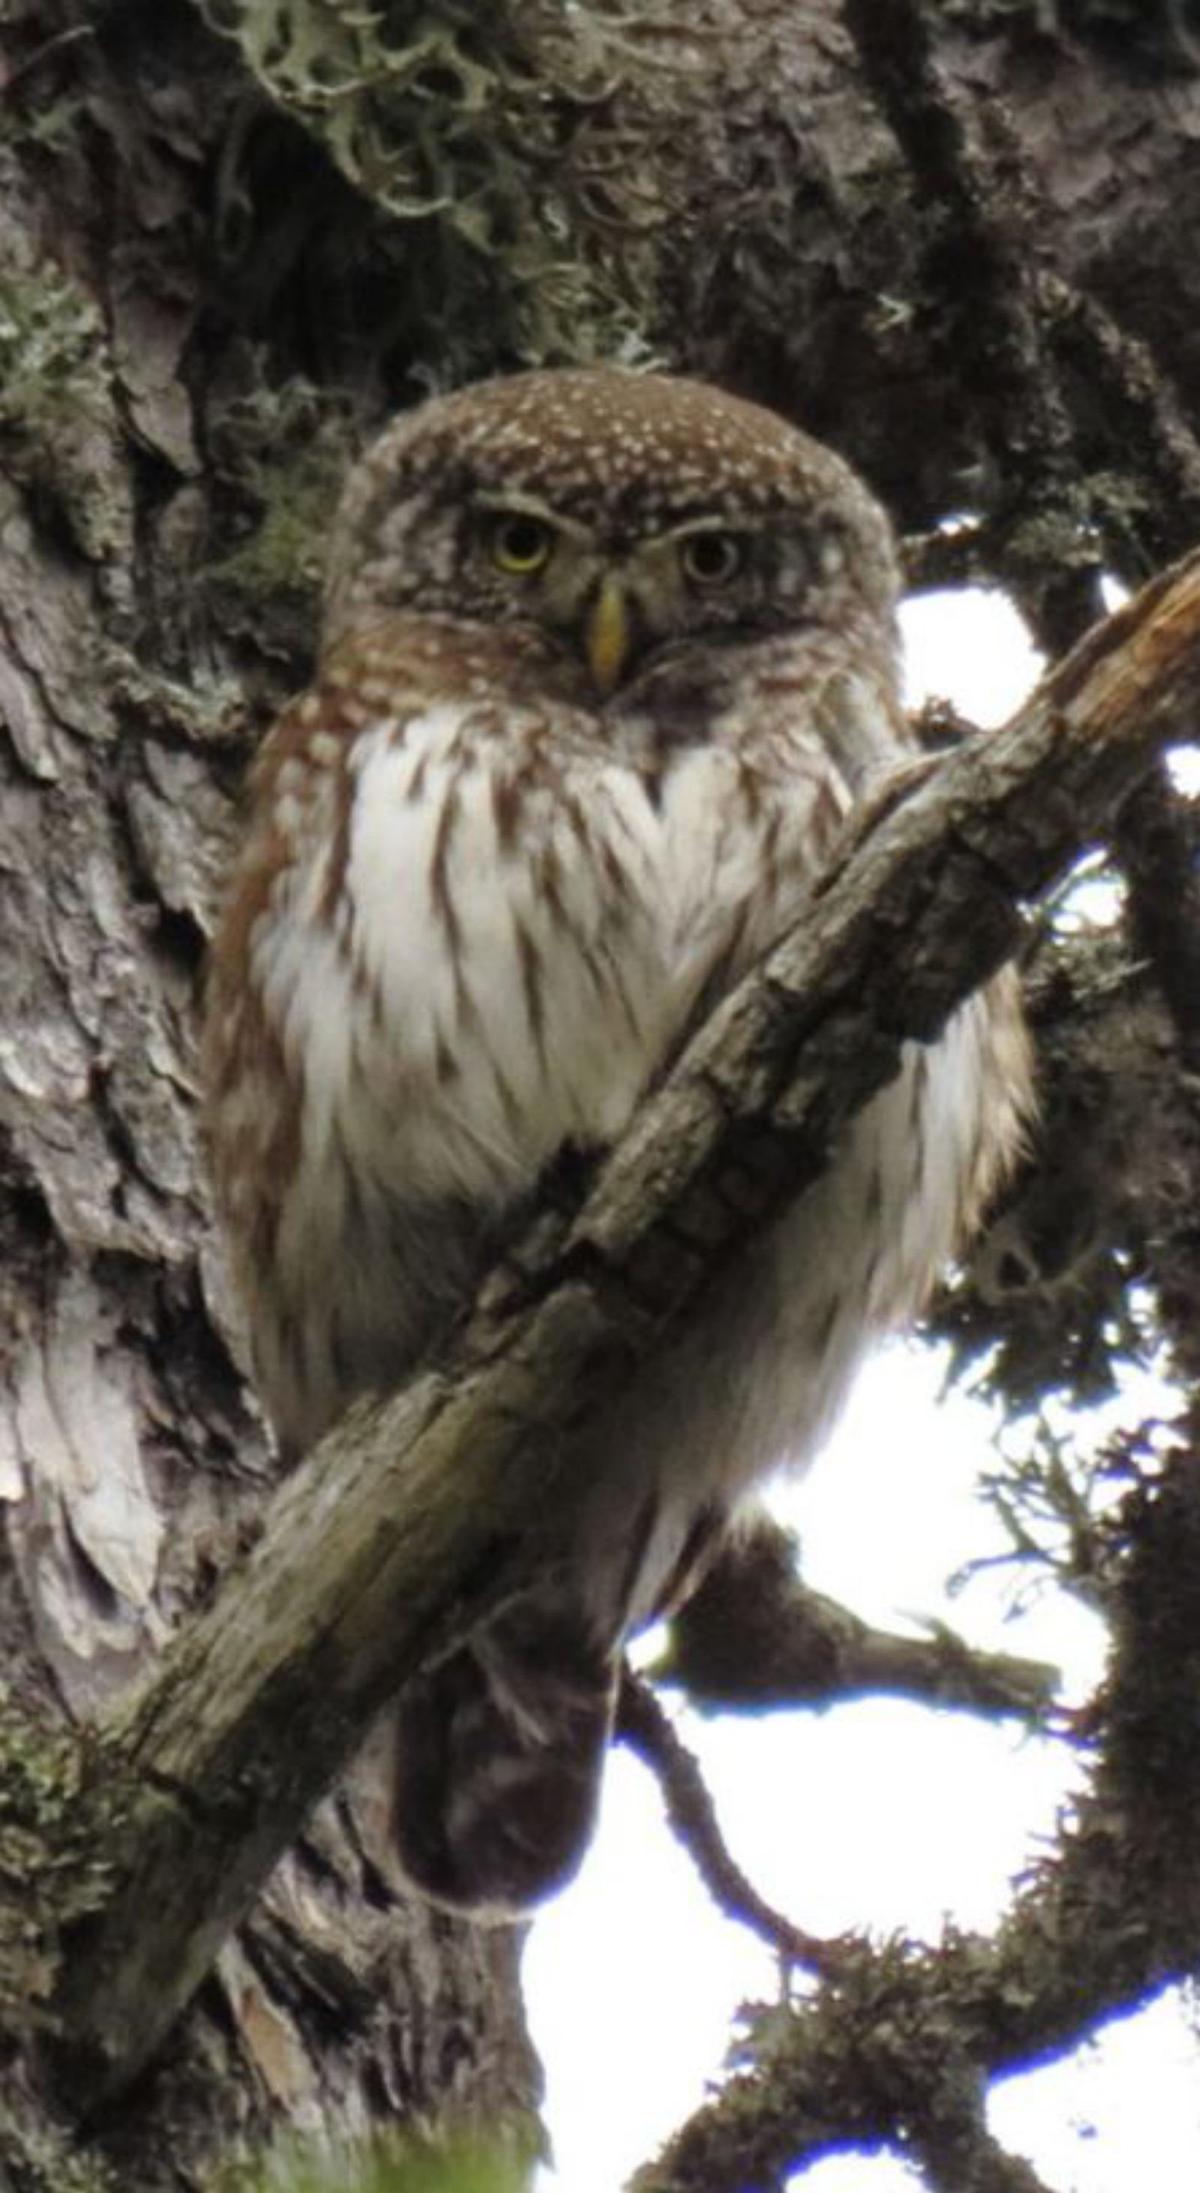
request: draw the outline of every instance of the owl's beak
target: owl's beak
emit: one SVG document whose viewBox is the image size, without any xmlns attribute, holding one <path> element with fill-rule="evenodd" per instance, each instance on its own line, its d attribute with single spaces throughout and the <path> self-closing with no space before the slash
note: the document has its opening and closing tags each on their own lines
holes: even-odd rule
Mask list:
<svg viewBox="0 0 1200 2193">
<path fill-rule="evenodd" d="M 611 577 L 606 577 L 586 619 L 584 636 L 587 658 L 596 686 L 606 696 L 613 691 L 629 656 L 632 637 L 632 629 L 626 597 L 619 583 Z"/>
</svg>

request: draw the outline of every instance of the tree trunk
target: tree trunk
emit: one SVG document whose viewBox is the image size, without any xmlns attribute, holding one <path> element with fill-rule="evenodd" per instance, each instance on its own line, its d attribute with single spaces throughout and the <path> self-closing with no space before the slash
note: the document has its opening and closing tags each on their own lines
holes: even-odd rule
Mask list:
<svg viewBox="0 0 1200 2193">
<path fill-rule="evenodd" d="M 256 1540 L 275 1467 L 245 1381 L 236 1316 L 208 1219 L 193 1111 L 195 991 L 248 753 L 308 661 L 324 524 L 345 462 L 387 410 L 434 386 L 531 360 L 649 354 L 769 401 L 857 462 L 909 532 L 919 579 L 980 575 L 1013 588 L 1046 646 L 1064 647 L 1095 609 L 1101 567 L 1137 582 L 1200 532 L 1198 54 L 1180 7 L 935 5 L 935 0 L 714 0 L 627 23 L 617 6 L 519 0 L 486 12 L 441 3 L 393 29 L 386 97 L 370 82 L 375 34 L 327 0 L 10 0 L 0 28 L 0 701 L 6 998 L 0 1035 L 0 1229 L 5 1317 L 0 1735 L 0 2185 L 194 2187 L 288 2132 L 349 2141 L 390 2126 L 484 2126 L 527 2155 L 535 2144 L 538 2076 L 519 2001 L 519 1934 L 460 1925 L 405 1897 L 389 1853 L 385 1800 L 368 1752 L 322 1801 L 142 2081 L 81 2128 L 47 2065 L 46 2006 L 75 1924 L 103 1901 L 104 1824 L 80 1828 L 78 1733 L 109 1717 Z M 1080 1390 L 1081 1333 L 1105 1330 L 1131 1254 L 1150 1275 L 1163 1330 L 1190 1369 L 1200 1272 L 1190 1226 L 1200 1164 L 1188 1100 L 1191 927 L 1186 891 L 1154 889 L 1171 867 L 1190 879 L 1191 812 L 1158 780 L 1118 839 L 1138 929 L 1121 1025 L 1101 1039 L 1080 957 L 1041 988 L 1050 1118 L 1079 1172 L 1072 1094 L 1106 1107 L 1105 1177 L 1081 1181 L 1085 1310 L 1049 1311 L 1039 1290 L 958 1289 L 942 1315 L 966 1346 L 1001 1340 L 1014 1390 Z M 1063 1169 L 1051 1156 L 1007 1216 L 1037 1283 Z M 1161 1065 L 1152 1139 L 1139 1083 L 1148 1041 Z M 1136 1062 L 1119 1055 L 1134 1003 L 1147 1036 Z M 1094 1097 L 1097 1042 L 1109 1085 Z"/>
</svg>

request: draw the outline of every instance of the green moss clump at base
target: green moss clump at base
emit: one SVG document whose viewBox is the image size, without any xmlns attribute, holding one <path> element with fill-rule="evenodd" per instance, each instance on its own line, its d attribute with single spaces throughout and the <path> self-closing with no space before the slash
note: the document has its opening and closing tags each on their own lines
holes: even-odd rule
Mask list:
<svg viewBox="0 0 1200 2193">
<path fill-rule="evenodd" d="M 498 2145 L 469 2141 L 411 2140 L 398 2136 L 380 2138 L 339 2155 L 317 2156 L 289 2140 L 266 2165 L 229 2167 L 220 2172 L 211 2193 L 527 2193 L 530 2163 Z"/>
<path fill-rule="evenodd" d="M 90 1787 L 89 1752 L 77 1733 L 49 1723 L 22 1706 L 8 1689 L 0 1685 L 0 2031 L 16 2036 L 41 2018 L 54 1980 L 58 1932 L 96 1906 L 105 1874 L 96 1854 L 97 1803 L 111 1814 L 119 1802 L 118 1788 Z"/>
</svg>

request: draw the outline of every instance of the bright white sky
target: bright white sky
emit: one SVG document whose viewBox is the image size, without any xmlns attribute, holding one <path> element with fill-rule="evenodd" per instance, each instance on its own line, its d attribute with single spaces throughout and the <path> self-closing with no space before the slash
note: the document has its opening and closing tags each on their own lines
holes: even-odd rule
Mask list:
<svg viewBox="0 0 1200 2193">
<path fill-rule="evenodd" d="M 732 1852 L 769 1899 L 818 1934 L 858 1926 L 935 1935 L 944 1917 L 987 1929 L 1006 1904 L 1011 1878 L 1038 1853 L 1072 1784 L 1072 1763 L 1061 1747 L 962 1716 L 875 1700 L 817 1715 L 680 1717 L 683 1735 L 702 1760 Z M 721 2069 L 739 2002 L 772 2000 L 777 1980 L 766 1949 L 716 1914 L 664 1824 L 654 1783 L 620 1750 L 611 1756 L 600 1832 L 579 1881 L 535 1922 L 524 1963 L 531 2018 L 548 2077 L 547 2110 L 558 2166 L 542 2178 L 543 2193 L 617 2193 L 629 2174 L 701 2100 Z M 884 1627 L 945 1619 L 976 1644 L 1055 1661 L 1067 1671 L 1068 1695 L 1084 1696 L 1099 1673 L 1100 1626 L 1059 1593 L 1015 1614 L 1003 1573 L 991 1572 L 950 1602 L 944 1580 L 967 1560 L 1002 1548 L 997 1525 L 974 1495 L 974 1472 L 987 1461 L 992 1417 L 962 1393 L 939 1397 L 939 1369 L 929 1354 L 894 1345 L 865 1376 L 839 1433 L 807 1482 L 781 1491 L 778 1509 L 803 1535 L 806 1578 Z M 1193 2193 L 1200 2185 L 1200 2051 L 1179 2000 L 1170 1997 L 1116 2026 L 1071 2062 L 1009 2081 L 995 2093 L 993 2131 L 1061 2193 Z M 979 723 L 999 722 L 1019 703 L 1038 670 L 1023 627 L 999 597 L 974 593 L 925 598 L 905 610 L 911 698 L 942 692 Z M 914 2176 L 890 2157 L 839 2156 L 794 2181 L 806 2193 L 913 2193 Z M 1130 1390 L 1121 1412 L 1136 1422 L 1148 1394 Z"/>
</svg>

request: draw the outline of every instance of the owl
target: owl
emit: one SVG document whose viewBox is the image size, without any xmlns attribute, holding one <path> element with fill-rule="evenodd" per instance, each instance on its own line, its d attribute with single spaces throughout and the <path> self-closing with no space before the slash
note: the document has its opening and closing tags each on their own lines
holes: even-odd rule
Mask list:
<svg viewBox="0 0 1200 2193">
<path fill-rule="evenodd" d="M 710 1008 L 802 913 L 846 827 L 912 748 L 898 696 L 895 551 L 884 515 L 843 460 L 764 409 L 685 378 L 598 369 L 530 372 L 431 400 L 388 428 L 351 475 L 332 534 L 317 672 L 268 737 L 253 775 L 245 836 L 212 954 L 204 1043 L 207 1133 L 215 1195 L 249 1327 L 257 1386 L 286 1458 L 299 1456 L 361 1392 L 391 1390 L 438 1348 L 562 1152 L 608 1146 Z M 813 1456 L 871 1340 L 913 1317 L 1013 1155 L 1028 1102 L 1029 1064 L 1015 985 L 1005 973 L 962 1007 L 935 1044 L 907 1048 L 897 1077 L 848 1127 L 830 1170 L 711 1284 L 689 1325 L 571 1442 L 569 1517 L 529 1516 L 525 1593 L 396 1702 L 394 1833 L 407 1878 L 433 1900 L 486 1918 L 519 1914 L 571 1875 L 590 1835 L 623 1642 L 676 1595 L 767 1473 Z"/>
</svg>

